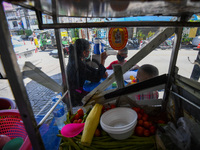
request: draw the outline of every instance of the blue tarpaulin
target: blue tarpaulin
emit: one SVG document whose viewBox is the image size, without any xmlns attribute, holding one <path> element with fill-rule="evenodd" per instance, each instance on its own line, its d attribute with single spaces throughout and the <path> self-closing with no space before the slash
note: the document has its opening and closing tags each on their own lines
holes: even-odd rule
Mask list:
<svg viewBox="0 0 200 150">
<path fill-rule="evenodd" d="M 108 20 L 105 19 L 104 21 L 106 22 L 119 21 L 175 21 L 176 19 L 176 17 L 168 16 L 138 16 L 136 17 L 131 17 L 117 18 L 108 18 Z"/>
</svg>

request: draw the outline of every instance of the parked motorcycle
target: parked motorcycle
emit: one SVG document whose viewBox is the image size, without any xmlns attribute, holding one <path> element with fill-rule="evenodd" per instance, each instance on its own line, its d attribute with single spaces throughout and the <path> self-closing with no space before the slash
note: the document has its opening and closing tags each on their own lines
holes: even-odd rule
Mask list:
<svg viewBox="0 0 200 150">
<path fill-rule="evenodd" d="M 159 49 L 160 48 L 163 50 L 172 48 L 174 43 L 174 37 L 170 37 L 172 38 L 169 38 L 165 41 L 159 45 Z"/>
<path fill-rule="evenodd" d="M 129 49 L 137 49 L 139 46 L 138 39 L 134 37 L 135 38 L 129 39 L 128 38 L 127 47 Z"/>
</svg>

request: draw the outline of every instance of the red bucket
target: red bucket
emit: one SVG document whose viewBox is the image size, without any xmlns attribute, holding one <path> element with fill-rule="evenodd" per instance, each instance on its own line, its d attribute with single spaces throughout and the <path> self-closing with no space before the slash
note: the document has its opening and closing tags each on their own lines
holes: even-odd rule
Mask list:
<svg viewBox="0 0 200 150">
<path fill-rule="evenodd" d="M 7 109 L 16 109 L 16 105 L 14 101 L 10 99 L 6 98 L 0 97 L 0 110 Z"/>
<path fill-rule="evenodd" d="M 24 142 L 20 149 L 21 150 L 32 150 L 32 146 L 30 142 L 29 138 L 25 129 L 23 122 L 21 118 L 18 110 L 16 109 L 10 109 L 6 110 L 0 110 L 0 134 L 6 135 L 13 139 L 17 137 L 19 137 L 23 138 Z"/>
</svg>

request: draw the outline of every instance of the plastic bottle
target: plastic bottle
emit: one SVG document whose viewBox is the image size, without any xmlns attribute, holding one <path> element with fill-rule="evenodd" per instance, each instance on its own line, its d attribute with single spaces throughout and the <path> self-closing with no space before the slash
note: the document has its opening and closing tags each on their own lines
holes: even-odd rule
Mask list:
<svg viewBox="0 0 200 150">
<path fill-rule="evenodd" d="M 65 120 L 66 122 L 66 117 L 64 107 L 62 100 L 56 107 L 53 111 L 54 116 L 56 124 L 59 130 L 61 130 L 64 125 L 65 125 L 64 122 Z M 58 95 L 52 98 L 52 106 L 58 101 L 61 96 L 59 93 Z"/>
</svg>

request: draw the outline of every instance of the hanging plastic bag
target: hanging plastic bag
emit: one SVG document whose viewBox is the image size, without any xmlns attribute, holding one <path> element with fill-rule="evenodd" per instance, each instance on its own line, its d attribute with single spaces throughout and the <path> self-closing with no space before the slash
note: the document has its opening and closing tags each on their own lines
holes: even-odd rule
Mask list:
<svg viewBox="0 0 200 150">
<path fill-rule="evenodd" d="M 167 126 L 164 127 L 166 135 L 170 138 L 173 143 L 177 145 L 176 146 L 182 150 L 190 150 L 191 138 L 191 134 L 184 118 L 182 117 L 178 119 L 177 123 L 177 127 L 171 122 L 169 122 Z"/>
</svg>

